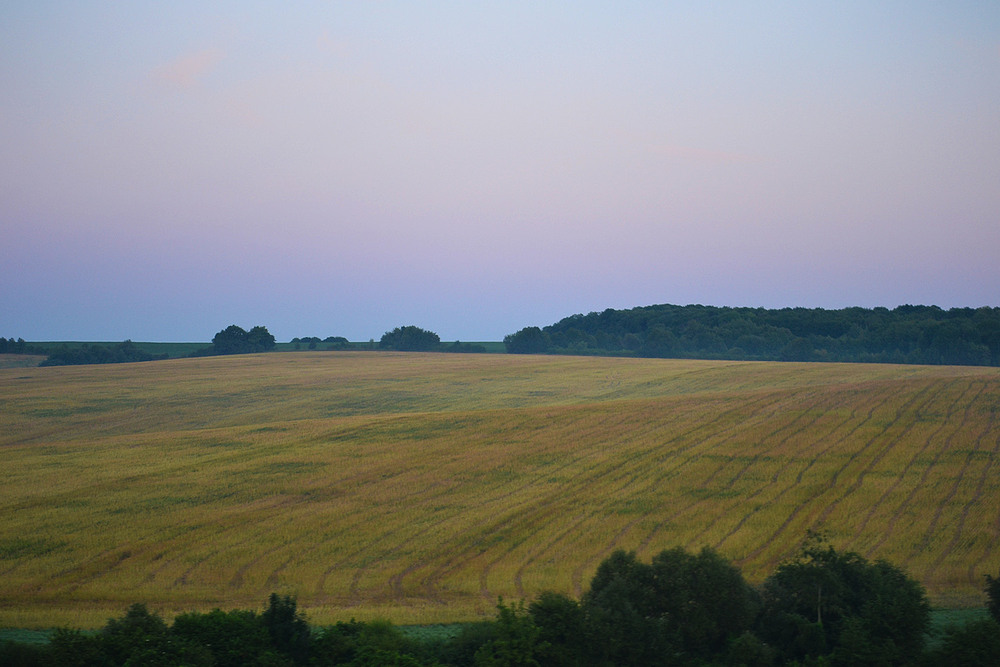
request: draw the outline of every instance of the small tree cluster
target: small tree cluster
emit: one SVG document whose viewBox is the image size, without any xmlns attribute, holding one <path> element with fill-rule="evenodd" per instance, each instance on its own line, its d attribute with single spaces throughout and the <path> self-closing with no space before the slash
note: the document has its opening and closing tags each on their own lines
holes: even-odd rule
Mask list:
<svg viewBox="0 0 1000 667">
<path fill-rule="evenodd" d="M 440 337 L 435 333 L 410 325 L 396 328 L 382 336 L 379 345 L 379 349 L 402 351 L 432 351 L 438 349 L 440 345 Z"/>
<path fill-rule="evenodd" d="M 276 344 L 275 339 L 264 326 L 256 326 L 247 331 L 234 324 L 219 332 L 212 338 L 212 347 L 197 352 L 194 356 L 240 354 L 265 352 L 273 350 Z"/>
<path fill-rule="evenodd" d="M 321 343 L 327 344 L 327 349 L 348 349 L 350 346 L 348 338 L 340 336 L 329 336 L 322 339 L 315 336 L 308 336 L 304 337 L 296 337 L 291 339 L 290 343 L 294 345 L 295 350 L 301 349 L 301 345 L 306 345 L 308 349 L 313 350 L 317 349 Z"/>
</svg>

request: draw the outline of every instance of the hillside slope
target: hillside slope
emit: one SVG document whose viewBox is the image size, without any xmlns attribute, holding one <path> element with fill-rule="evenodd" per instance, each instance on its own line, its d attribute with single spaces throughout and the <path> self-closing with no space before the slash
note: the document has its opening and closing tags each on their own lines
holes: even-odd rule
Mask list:
<svg viewBox="0 0 1000 667">
<path fill-rule="evenodd" d="M 459 620 L 492 613 L 496 597 L 529 598 L 546 588 L 578 595 L 601 559 L 616 548 L 635 549 L 645 558 L 663 548 L 712 546 L 738 563 L 751 581 L 759 581 L 797 548 L 807 529 L 823 529 L 836 547 L 894 561 L 922 581 L 938 603 L 979 605 L 982 574 L 996 572 L 1000 549 L 1000 428 L 1000 372 L 996 368 L 690 361 L 572 357 L 366 353 L 244 355 L 113 366 L 0 369 L 0 441 L 7 471 L 0 492 L 0 625 L 97 625 L 136 600 L 165 611 L 259 606 L 270 592 L 294 593 L 315 622 L 385 616 L 399 623 Z"/>
</svg>

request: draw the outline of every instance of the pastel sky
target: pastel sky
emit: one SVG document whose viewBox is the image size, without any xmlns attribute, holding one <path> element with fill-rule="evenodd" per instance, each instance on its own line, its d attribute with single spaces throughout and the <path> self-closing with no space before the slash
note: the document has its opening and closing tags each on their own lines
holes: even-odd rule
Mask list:
<svg viewBox="0 0 1000 667">
<path fill-rule="evenodd" d="M 446 341 L 497 340 L 527 325 L 543 326 L 571 314 L 660 303 L 774 307 L 973 306 L 1000 306 L 1000 2 L 300 2 L 10 2 L 0 7 L 0 335 L 39 340 L 205 341 L 227 325 L 265 325 L 280 341 L 311 335 L 367 340 L 409 323 L 435 331 Z"/>
</svg>

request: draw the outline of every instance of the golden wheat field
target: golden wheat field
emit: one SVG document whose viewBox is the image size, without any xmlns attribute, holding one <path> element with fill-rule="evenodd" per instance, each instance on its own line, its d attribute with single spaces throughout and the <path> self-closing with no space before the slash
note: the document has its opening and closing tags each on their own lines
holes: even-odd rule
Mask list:
<svg viewBox="0 0 1000 667">
<path fill-rule="evenodd" d="M 758 583 L 798 548 L 808 528 L 823 530 L 835 547 L 890 560 L 923 582 L 937 605 L 980 605 L 982 575 L 1000 570 L 1000 368 L 729 362 L 501 355 L 301 352 L 79 367 L 0 368 L 0 446 L 4 460 L 0 504 L 0 625 L 94 627 L 138 600 L 166 614 L 196 609 L 262 608 L 270 592 L 295 594 L 312 622 L 383 617 L 398 623 L 448 622 L 492 615 L 497 597 L 530 599 L 544 589 L 580 595 L 600 561 L 615 549 L 636 550 L 644 560 L 663 548 L 711 546 L 737 563 L 751 582 Z"/>
</svg>

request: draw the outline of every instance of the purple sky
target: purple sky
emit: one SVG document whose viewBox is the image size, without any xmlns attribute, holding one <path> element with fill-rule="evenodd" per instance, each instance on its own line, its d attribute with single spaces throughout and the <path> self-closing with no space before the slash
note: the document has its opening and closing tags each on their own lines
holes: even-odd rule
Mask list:
<svg viewBox="0 0 1000 667">
<path fill-rule="evenodd" d="M 363 341 L 406 323 L 431 329 L 447 341 L 496 340 L 527 325 L 546 325 L 573 313 L 662 303 L 781 307 L 1000 305 L 1000 2 L 649 3 L 529 2 L 452 3 L 34 2 L 0 4 L 0 335 L 36 339 L 206 341 L 228 324 L 265 325 L 278 338 L 338 335 Z"/>
</svg>

